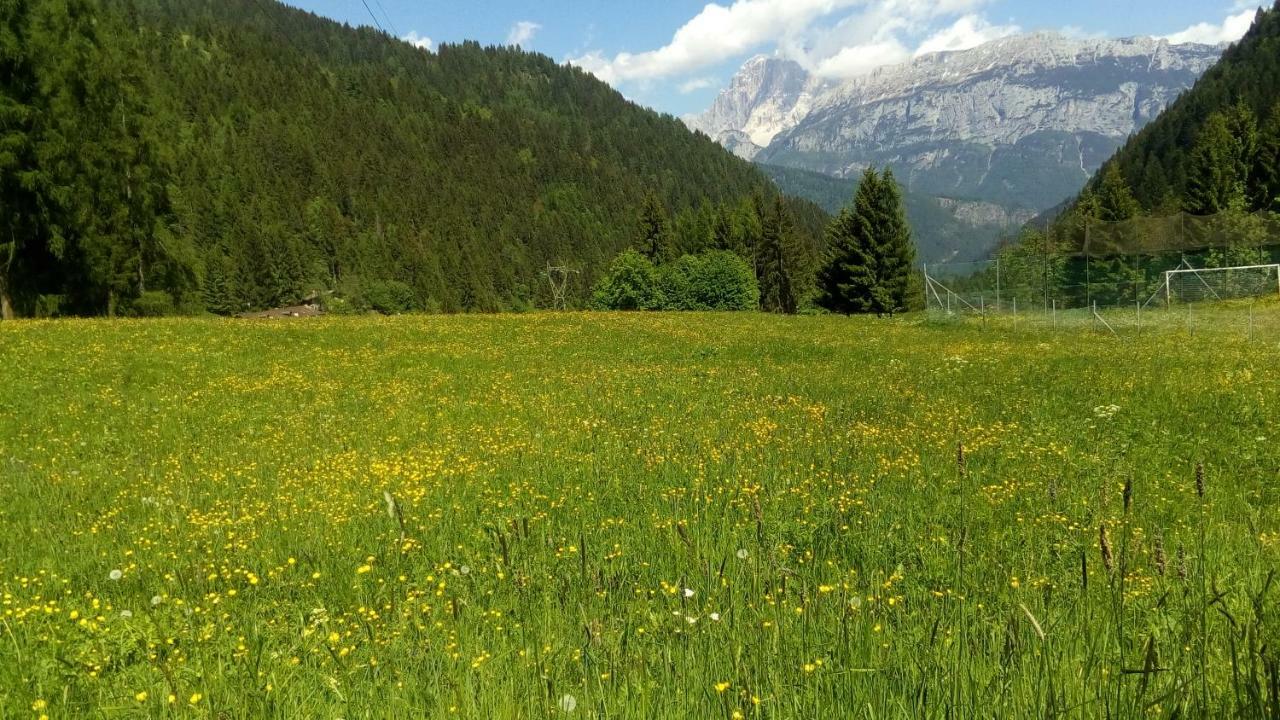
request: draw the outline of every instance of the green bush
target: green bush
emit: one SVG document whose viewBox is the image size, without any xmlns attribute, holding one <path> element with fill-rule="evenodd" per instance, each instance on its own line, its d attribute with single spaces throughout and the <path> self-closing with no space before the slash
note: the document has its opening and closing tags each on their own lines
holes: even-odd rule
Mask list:
<svg viewBox="0 0 1280 720">
<path fill-rule="evenodd" d="M 650 260 L 634 250 L 627 250 L 615 258 L 608 270 L 595 287 L 593 301 L 596 308 L 603 310 L 656 310 L 665 307 L 665 300 L 657 270 Z"/>
<path fill-rule="evenodd" d="M 595 306 L 600 309 L 615 310 L 736 311 L 756 310 L 759 303 L 759 289 L 753 270 L 747 262 L 735 253 L 724 251 L 713 251 L 697 255 L 686 255 L 673 262 L 657 268 L 644 256 L 629 249 L 617 257 L 595 289 Z"/>
<path fill-rule="evenodd" d="M 392 280 L 370 281 L 364 288 L 363 299 L 370 309 L 385 315 L 403 314 L 413 311 L 416 307 L 416 297 L 413 289 L 403 282 Z"/>
<path fill-rule="evenodd" d="M 169 293 L 161 291 L 146 291 L 131 303 L 131 314 L 138 317 L 164 317 L 176 314 L 176 307 L 173 298 Z"/>
<path fill-rule="evenodd" d="M 44 319 L 60 317 L 62 315 L 65 302 L 65 296 L 60 294 L 47 294 L 37 296 L 34 313 L 34 317 Z"/>
<path fill-rule="evenodd" d="M 712 251 L 694 256 L 687 255 L 662 269 L 661 273 L 668 309 L 675 310 L 724 311 L 746 311 L 758 309 L 759 289 L 755 275 L 749 264 L 737 254 L 726 251 Z"/>
</svg>

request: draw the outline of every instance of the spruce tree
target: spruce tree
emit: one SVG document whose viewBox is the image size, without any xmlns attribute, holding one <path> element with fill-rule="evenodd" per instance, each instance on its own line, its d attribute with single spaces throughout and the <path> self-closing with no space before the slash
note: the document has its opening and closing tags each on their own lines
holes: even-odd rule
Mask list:
<svg viewBox="0 0 1280 720">
<path fill-rule="evenodd" d="M 675 250 L 670 223 L 666 208 L 656 194 L 651 191 L 646 194 L 641 210 L 636 247 L 639 252 L 656 265 L 661 265 L 675 258 Z"/>
<path fill-rule="evenodd" d="M 1239 203 L 1243 195 L 1245 178 L 1239 176 L 1240 160 L 1237 141 L 1233 138 L 1229 119 L 1225 113 L 1219 112 L 1212 114 L 1201 129 L 1190 154 L 1187 171 L 1187 189 L 1184 199 L 1184 208 L 1187 212 L 1198 215 L 1209 215 L 1225 211 Z"/>
<path fill-rule="evenodd" d="M 1141 207 L 1123 176 L 1117 163 L 1109 163 L 1104 171 L 1095 196 L 1097 201 L 1098 213 L 1097 218 L 1105 222 L 1119 222 L 1131 219 L 1140 214 Z"/>
<path fill-rule="evenodd" d="M 1280 103 L 1277 103 L 1270 112 L 1259 133 L 1257 148 L 1250 177 L 1250 201 L 1253 208 L 1259 210 L 1275 209 L 1280 202 Z"/>
<path fill-rule="evenodd" d="M 891 171 L 887 170 L 882 176 L 870 167 L 864 174 L 850 206 L 844 208 L 830 226 L 828 232 L 828 259 L 819 276 L 820 304 L 831 311 L 845 314 L 864 313 L 891 314 L 916 307 L 919 286 L 914 274 L 915 250 L 902 204 L 901 193 Z"/>
<path fill-rule="evenodd" d="M 761 222 L 762 233 L 755 251 L 755 262 L 761 309 L 767 312 L 793 314 L 797 312 L 801 304 L 807 261 L 796 231 L 795 223 L 781 197 L 776 197 L 772 205 L 766 206 Z"/>
<path fill-rule="evenodd" d="M 33 51 L 34 43 L 31 35 L 31 2 L 27 0 L 4 0 L 0 5 L 0 319 L 12 319 L 14 315 L 14 296 L 19 273 L 33 271 L 29 260 L 34 251 L 35 239 L 42 235 L 41 220 L 42 200 L 39 189 L 48 183 L 35 157 L 37 141 L 37 121 L 43 110 Z"/>
<path fill-rule="evenodd" d="M 104 15 L 94 0 L 50 0 L 41 18 L 50 44 L 45 83 L 53 89 L 49 99 L 54 120 L 42 147 L 44 163 L 59 168 L 60 228 L 66 241 L 73 244 L 86 282 L 70 289 L 84 308 L 104 306 L 113 315 L 120 301 L 136 299 L 153 287 L 177 292 L 194 285 L 196 253 L 186 240 L 175 237 L 165 225 L 171 217 L 167 189 L 168 175 L 146 99 L 151 96 L 141 72 L 142 61 L 134 44 L 119 35 L 118 19 Z M 95 198 L 91 207 L 81 199 Z"/>
</svg>

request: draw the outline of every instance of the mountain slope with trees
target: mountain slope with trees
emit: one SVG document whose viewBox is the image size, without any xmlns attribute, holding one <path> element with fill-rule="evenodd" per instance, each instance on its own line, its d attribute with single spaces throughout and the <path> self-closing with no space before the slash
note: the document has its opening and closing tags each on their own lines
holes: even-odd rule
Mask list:
<svg viewBox="0 0 1280 720">
<path fill-rule="evenodd" d="M 399 297 L 414 308 L 454 311 L 516 309 L 550 304 L 542 273 L 547 264 L 574 266 L 584 274 L 569 290 L 572 304 L 585 303 L 591 283 L 620 251 L 632 245 L 648 197 L 671 219 L 676 254 L 712 248 L 718 230 L 751 257 L 760 234 L 761 209 L 778 193 L 761 173 L 670 117 L 640 108 L 588 74 L 536 54 L 466 43 L 428 52 L 367 28 L 356 29 L 266 0 L 13 0 L 0 9 L 4 85 L 0 90 L 0 165 L 7 240 L 0 241 L 0 294 L 21 314 L 194 311 L 232 312 L 327 296 L 368 307 L 368 297 Z M 827 218 L 814 206 L 787 199 L 800 227 L 816 243 Z"/>
<path fill-rule="evenodd" d="M 1162 215 L 1181 210 L 1200 215 L 1228 210 L 1234 196 L 1240 209 L 1271 209 L 1280 195 L 1280 36 L 1280 2 L 1268 10 L 1260 10 L 1254 24 L 1243 39 L 1228 49 L 1217 64 L 1152 123 L 1134 136 L 1107 164 L 1116 166 L 1143 211 Z M 1090 182 L 1086 196 L 1100 192 L 1107 180 L 1106 167 Z"/>
</svg>

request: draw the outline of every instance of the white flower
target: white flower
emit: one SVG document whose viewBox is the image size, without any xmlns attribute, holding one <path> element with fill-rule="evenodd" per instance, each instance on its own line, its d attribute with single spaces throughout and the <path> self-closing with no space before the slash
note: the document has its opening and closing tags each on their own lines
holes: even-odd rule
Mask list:
<svg viewBox="0 0 1280 720">
<path fill-rule="evenodd" d="M 120 612 L 120 616 L 125 619 L 133 618 L 133 613 L 129 610 L 125 609 Z"/>
<path fill-rule="evenodd" d="M 1112 417 L 1120 411 L 1122 407 L 1112 404 L 1093 408 L 1095 417 L 1102 419 L 1108 419 Z"/>
<path fill-rule="evenodd" d="M 110 571 L 108 576 L 110 580 L 115 581 L 119 581 L 123 576 L 123 572 L 118 569 L 114 569 Z"/>
<path fill-rule="evenodd" d="M 686 622 L 690 625 L 695 625 L 699 618 L 692 616 L 686 616 L 685 618 Z"/>
<path fill-rule="evenodd" d="M 691 598 L 695 596 L 695 591 L 689 588 L 685 588 L 683 592 L 685 598 Z"/>
<path fill-rule="evenodd" d="M 150 603 L 153 607 L 160 605 L 163 601 L 163 599 L 160 595 L 156 595 L 151 598 Z"/>
<path fill-rule="evenodd" d="M 573 713 L 577 706 L 577 700 L 572 694 L 566 694 L 560 699 L 559 706 L 562 711 L 566 713 Z"/>
<path fill-rule="evenodd" d="M 471 572 L 471 568 L 466 565 L 462 565 L 459 569 L 460 574 L 465 576 Z"/>
<path fill-rule="evenodd" d="M 719 622 L 721 618 L 719 613 L 715 612 L 709 613 L 709 617 L 712 621 Z"/>
<path fill-rule="evenodd" d="M 741 560 L 746 560 L 749 556 L 749 552 L 745 549 L 739 549 L 736 553 L 737 558 Z"/>
</svg>

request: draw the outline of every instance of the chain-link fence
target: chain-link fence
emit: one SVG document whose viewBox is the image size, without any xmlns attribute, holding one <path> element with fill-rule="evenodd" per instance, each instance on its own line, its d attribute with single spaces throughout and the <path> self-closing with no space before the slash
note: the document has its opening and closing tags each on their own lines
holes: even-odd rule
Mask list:
<svg viewBox="0 0 1280 720">
<path fill-rule="evenodd" d="M 1258 315 L 1280 301 L 1280 214 L 1265 212 L 1198 216 L 1146 217 L 1115 223 L 1091 221 L 1056 229 L 1053 233 L 1029 233 L 1018 243 L 1000 250 L 991 261 L 929 264 L 923 267 L 926 306 L 933 316 L 956 319 L 977 318 L 986 323 L 1001 317 L 1001 324 L 1020 323 L 1062 328 L 1084 326 L 1115 333 L 1178 328 L 1194 333 L 1198 316 L 1204 323 L 1211 314 L 1218 327 L 1253 335 L 1265 328 Z"/>
</svg>

